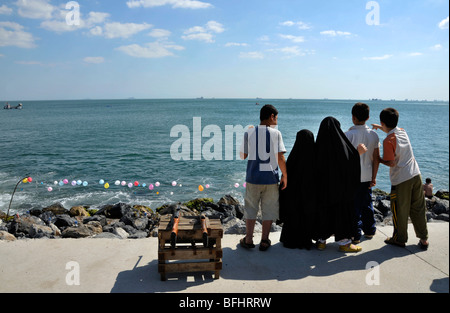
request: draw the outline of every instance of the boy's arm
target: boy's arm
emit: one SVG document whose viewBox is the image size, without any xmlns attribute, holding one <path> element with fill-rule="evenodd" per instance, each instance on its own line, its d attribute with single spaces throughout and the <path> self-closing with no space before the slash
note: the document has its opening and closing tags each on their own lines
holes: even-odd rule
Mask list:
<svg viewBox="0 0 450 313">
<path fill-rule="evenodd" d="M 378 157 L 378 161 L 383 164 L 389 167 L 394 167 L 398 164 L 395 160 L 395 153 L 396 141 L 395 136 L 391 136 L 391 137 L 386 138 L 383 143 L 383 148 L 384 158 Z"/>
<path fill-rule="evenodd" d="M 240 157 L 243 161 L 244 160 L 248 157 L 248 133 L 247 131 L 244 135 L 244 139 L 241 145 L 240 152 Z"/>
<path fill-rule="evenodd" d="M 284 152 L 280 153 L 278 153 L 278 166 L 280 169 L 282 173 L 281 182 L 280 181 L 281 186 L 281 190 L 282 190 L 286 189 L 287 185 L 287 170 L 285 156 L 284 157 Z"/>
<path fill-rule="evenodd" d="M 372 180 L 370 186 L 371 188 L 375 186 L 376 184 L 376 179 L 379 167 L 380 161 L 380 153 L 379 148 L 375 148 L 373 154 L 372 175 Z"/>
</svg>

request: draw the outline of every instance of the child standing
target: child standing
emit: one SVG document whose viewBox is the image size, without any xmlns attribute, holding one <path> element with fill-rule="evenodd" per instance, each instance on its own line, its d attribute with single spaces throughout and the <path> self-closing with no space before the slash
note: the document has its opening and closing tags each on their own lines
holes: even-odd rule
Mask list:
<svg viewBox="0 0 450 313">
<path fill-rule="evenodd" d="M 248 159 L 246 178 L 246 183 L 245 206 L 244 214 L 246 221 L 246 236 L 240 242 L 241 246 L 245 248 L 254 248 L 253 239 L 253 234 L 258 211 L 261 209 L 263 223 L 262 224 L 262 237 L 259 250 L 264 251 L 268 249 L 271 245 L 269 238 L 270 231 L 273 221 L 277 220 L 279 216 L 279 169 L 282 173 L 281 182 L 281 189 L 287 188 L 287 180 L 286 163 L 284 155 L 286 152 L 282 137 L 281 132 L 274 128 L 278 123 L 278 111 L 273 105 L 265 105 L 260 112 L 260 118 L 261 122 L 259 126 L 250 129 L 245 133 L 244 140 L 241 150 L 241 159 Z"/>
<path fill-rule="evenodd" d="M 363 103 L 356 103 L 352 109 L 352 119 L 354 126 L 349 129 L 345 134 L 356 149 L 360 144 L 364 144 L 367 149 L 366 153 L 360 155 L 361 173 L 361 180 L 355 198 L 355 209 L 358 228 L 357 233 L 353 239 L 354 243 L 359 243 L 363 231 L 366 238 L 371 238 L 375 235 L 376 229 L 376 224 L 374 216 L 374 211 L 372 201 L 372 189 L 376 184 L 376 178 L 379 166 L 378 156 L 379 154 L 379 138 L 376 132 L 370 129 L 366 124 L 370 114 L 370 109 L 368 105 Z"/>
<path fill-rule="evenodd" d="M 425 250 L 429 247 L 426 213 L 426 204 L 423 190 L 421 174 L 418 164 L 414 156 L 409 138 L 405 130 L 397 127 L 399 116 L 398 111 L 392 108 L 388 108 L 381 111 L 380 118 L 381 125 L 373 124 L 374 129 L 381 129 L 388 135 L 383 143 L 383 158 L 379 157 L 380 162 L 390 167 L 391 193 L 391 210 L 393 214 L 393 223 L 394 229 L 393 236 L 385 240 L 385 243 L 405 247 L 408 237 L 407 229 L 408 225 L 408 215 L 413 223 L 416 236 L 420 239 L 419 246 Z"/>
</svg>

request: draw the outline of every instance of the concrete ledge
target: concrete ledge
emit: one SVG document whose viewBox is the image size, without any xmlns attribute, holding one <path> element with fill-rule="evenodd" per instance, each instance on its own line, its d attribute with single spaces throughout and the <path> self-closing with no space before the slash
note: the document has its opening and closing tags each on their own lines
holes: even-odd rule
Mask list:
<svg viewBox="0 0 450 313">
<path fill-rule="evenodd" d="M 21 240 L 10 242 L 0 241 L 0 293 L 79 293 L 141 292 L 224 293 L 381 293 L 449 293 L 449 223 L 444 223 L 429 223 L 430 247 L 427 251 L 421 251 L 417 244 L 412 225 L 409 226 L 409 241 L 406 248 L 402 248 L 386 245 L 383 240 L 392 233 L 392 227 L 379 227 L 375 238 L 361 241 L 363 251 L 357 254 L 346 254 L 338 251 L 338 245 L 329 239 L 326 251 L 289 250 L 283 247 L 279 241 L 280 233 L 271 233 L 272 246 L 267 252 L 260 252 L 257 248 L 249 252 L 238 246 L 241 235 L 225 235 L 222 241 L 223 253 L 223 267 L 219 280 L 213 280 L 213 273 L 197 273 L 168 276 L 168 281 L 162 282 L 157 270 L 158 239 L 152 238 L 135 240 L 101 239 Z M 77 270 L 79 274 L 79 285 L 71 285 L 77 282 Z M 259 242 L 259 234 L 255 235 L 255 243 Z M 369 265 L 378 265 L 373 269 Z"/>
</svg>

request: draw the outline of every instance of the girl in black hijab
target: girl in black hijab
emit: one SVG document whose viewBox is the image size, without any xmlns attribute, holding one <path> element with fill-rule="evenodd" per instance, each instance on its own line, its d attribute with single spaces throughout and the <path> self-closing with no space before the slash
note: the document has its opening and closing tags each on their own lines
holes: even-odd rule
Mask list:
<svg viewBox="0 0 450 313">
<path fill-rule="evenodd" d="M 308 130 L 303 130 L 297 133 L 296 141 L 287 161 L 287 175 L 289 178 L 289 184 L 285 190 L 280 190 L 280 219 L 283 223 L 283 226 L 280 240 L 286 248 L 305 248 L 309 250 L 312 246 L 312 223 L 314 215 L 315 206 L 314 181 L 314 168 L 315 150 L 314 137 L 313 133 Z"/>
<path fill-rule="evenodd" d="M 317 208 L 315 236 L 314 236 L 317 241 L 317 247 L 322 251 L 325 247 L 325 241 L 334 234 L 336 242 L 339 242 L 339 250 L 343 252 L 357 252 L 362 251 L 360 247 L 351 244 L 351 239 L 356 233 L 356 220 L 354 206 L 354 196 L 360 180 L 360 160 L 359 153 L 350 142 L 340 127 L 339 121 L 332 117 L 327 117 L 321 123 L 316 142 L 316 174 L 318 183 Z"/>
</svg>

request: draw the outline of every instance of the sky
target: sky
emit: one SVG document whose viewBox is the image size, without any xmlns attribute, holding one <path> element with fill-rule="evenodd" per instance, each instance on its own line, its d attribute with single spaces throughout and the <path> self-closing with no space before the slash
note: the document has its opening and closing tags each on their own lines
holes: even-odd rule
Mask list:
<svg viewBox="0 0 450 313">
<path fill-rule="evenodd" d="M 52 0 L 0 0 L 0 101 L 37 100 L 152 98 L 194 98 L 198 97 L 233 98 L 364 99 L 449 99 L 449 0 L 381 0 L 377 1 L 355 0 L 91 0 L 68 1 Z"/>
</svg>

